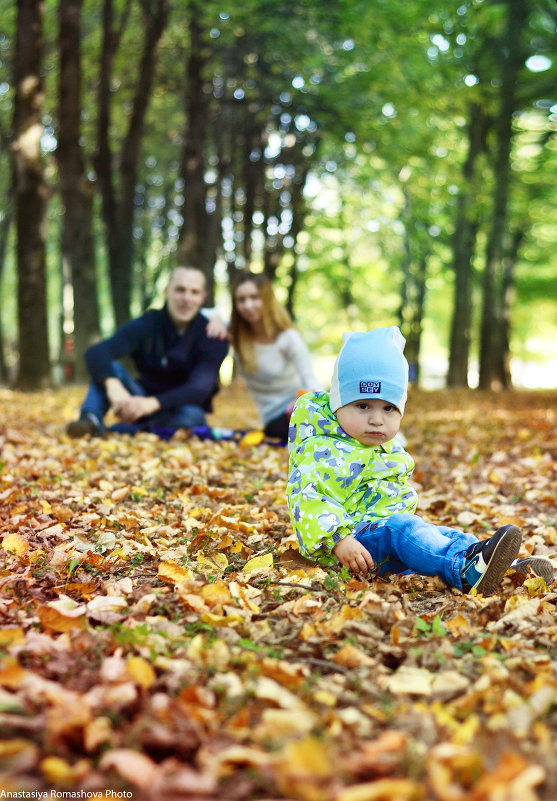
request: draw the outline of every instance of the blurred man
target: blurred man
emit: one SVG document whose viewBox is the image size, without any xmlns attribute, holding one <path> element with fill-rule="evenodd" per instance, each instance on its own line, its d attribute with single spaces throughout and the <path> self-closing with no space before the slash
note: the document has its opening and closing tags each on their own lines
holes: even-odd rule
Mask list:
<svg viewBox="0 0 557 801">
<path fill-rule="evenodd" d="M 207 320 L 200 312 L 206 295 L 205 276 L 197 268 L 181 266 L 173 269 L 166 291 L 166 303 L 162 309 L 151 309 L 141 316 L 122 325 L 113 336 L 90 347 L 84 356 L 92 380 L 78 420 L 68 423 L 67 432 L 73 438 L 86 435 L 101 436 L 105 433 L 104 416 L 110 408 L 121 421 L 109 428 L 113 431 L 132 434 L 138 431 L 155 431 L 159 428 L 188 428 L 205 424 L 205 412 L 211 410 L 211 399 L 218 390 L 219 371 L 228 349 L 228 341 L 207 335 Z M 119 360 L 130 356 L 138 376 L 133 378 Z"/>
</svg>

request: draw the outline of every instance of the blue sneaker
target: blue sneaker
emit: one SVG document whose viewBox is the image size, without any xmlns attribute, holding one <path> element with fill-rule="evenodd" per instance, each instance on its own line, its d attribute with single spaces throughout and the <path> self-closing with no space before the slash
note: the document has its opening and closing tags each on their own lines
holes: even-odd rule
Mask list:
<svg viewBox="0 0 557 801">
<path fill-rule="evenodd" d="M 529 557 L 518 559 L 512 562 L 510 567 L 516 571 L 522 573 L 528 573 L 530 568 L 534 576 L 543 578 L 548 586 L 554 581 L 554 568 L 553 564 L 549 558 L 540 556 L 529 556 Z"/>
<path fill-rule="evenodd" d="M 478 594 L 488 595 L 494 592 L 512 562 L 516 559 L 521 543 L 521 532 L 515 525 L 507 525 L 498 529 L 496 533 L 488 540 L 479 541 L 470 546 L 464 553 L 464 561 L 460 571 L 462 582 L 463 591 L 468 593 L 474 588 Z"/>
</svg>

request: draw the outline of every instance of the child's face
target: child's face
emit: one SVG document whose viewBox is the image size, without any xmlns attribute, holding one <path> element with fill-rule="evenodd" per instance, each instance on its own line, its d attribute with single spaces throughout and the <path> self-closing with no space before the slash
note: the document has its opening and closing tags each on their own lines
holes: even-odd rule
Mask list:
<svg viewBox="0 0 557 801">
<path fill-rule="evenodd" d="M 373 447 L 391 440 L 400 429 L 401 415 L 397 407 L 383 400 L 377 399 L 365 400 L 357 400 L 336 410 L 335 415 L 339 423 L 346 433 L 364 445 Z"/>
</svg>

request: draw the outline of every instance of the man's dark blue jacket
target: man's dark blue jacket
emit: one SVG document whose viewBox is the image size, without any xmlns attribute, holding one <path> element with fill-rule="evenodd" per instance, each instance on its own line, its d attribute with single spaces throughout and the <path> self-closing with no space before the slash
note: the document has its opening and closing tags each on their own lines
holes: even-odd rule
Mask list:
<svg viewBox="0 0 557 801">
<path fill-rule="evenodd" d="M 168 410 L 185 405 L 197 405 L 207 411 L 211 411 L 211 399 L 218 389 L 219 371 L 228 349 L 228 342 L 208 337 L 206 333 L 207 319 L 199 312 L 183 333 L 178 334 L 165 308 L 150 310 L 140 317 L 123 324 L 113 336 L 90 347 L 85 354 L 85 360 L 93 381 L 99 385 L 114 374 L 112 362 L 126 356 L 131 356 L 137 370 L 138 380 L 148 396 L 155 396 L 161 405 L 161 410 Z"/>
</svg>

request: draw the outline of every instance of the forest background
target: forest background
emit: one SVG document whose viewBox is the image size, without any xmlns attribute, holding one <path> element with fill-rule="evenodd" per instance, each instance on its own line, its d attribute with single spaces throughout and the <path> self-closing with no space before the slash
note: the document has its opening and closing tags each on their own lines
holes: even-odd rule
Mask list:
<svg viewBox="0 0 557 801">
<path fill-rule="evenodd" d="M 0 0 L 0 380 L 23 389 L 38 389 L 54 379 L 84 379 L 82 354 L 91 342 L 160 299 L 170 268 L 181 263 L 200 265 L 209 280 L 210 298 L 226 311 L 228 282 L 244 267 L 269 273 L 315 353 L 333 355 L 343 331 L 399 323 L 408 340 L 407 353 L 417 372 L 440 371 L 449 386 L 509 387 L 512 382 L 553 387 L 557 354 L 557 258 L 554 246 L 557 105 L 554 54 L 557 7 L 553 0 L 473 0 L 460 3 L 351 0 L 247 0 L 243 3 L 154 0 Z M 518 366 L 542 365 L 532 376 Z"/>
</svg>

